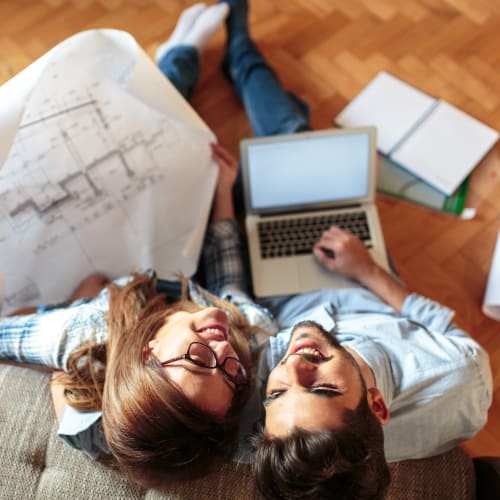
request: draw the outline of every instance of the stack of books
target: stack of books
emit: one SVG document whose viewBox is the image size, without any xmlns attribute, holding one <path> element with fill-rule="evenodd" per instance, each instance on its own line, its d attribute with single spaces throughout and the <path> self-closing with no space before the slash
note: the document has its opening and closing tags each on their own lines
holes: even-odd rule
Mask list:
<svg viewBox="0 0 500 500">
<path fill-rule="evenodd" d="M 443 100 L 434 98 L 386 72 L 380 72 L 341 112 L 334 120 L 337 125 L 348 127 L 375 125 L 378 132 L 377 146 L 381 156 L 380 172 L 377 186 L 379 191 L 442 211 L 459 214 L 463 211 L 469 174 L 500 137 L 498 132 Z"/>
</svg>

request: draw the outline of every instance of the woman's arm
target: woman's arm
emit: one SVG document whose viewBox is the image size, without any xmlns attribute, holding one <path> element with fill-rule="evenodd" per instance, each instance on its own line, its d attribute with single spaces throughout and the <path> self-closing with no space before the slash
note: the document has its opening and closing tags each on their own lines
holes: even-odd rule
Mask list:
<svg viewBox="0 0 500 500">
<path fill-rule="evenodd" d="M 357 281 L 369 289 L 397 311 L 401 312 L 404 303 L 409 294 L 405 286 L 397 280 L 374 261 L 363 243 L 354 235 L 335 226 L 325 231 L 313 250 L 315 256 L 326 268 Z"/>
<path fill-rule="evenodd" d="M 54 408 L 58 424 L 58 436 L 69 445 L 76 449 L 82 451 L 92 459 L 96 459 L 102 452 L 109 453 L 102 431 L 100 411 L 84 412 L 78 411 L 67 405 L 67 401 L 64 392 L 64 387 L 57 379 L 64 373 L 61 371 L 56 371 L 52 373 L 51 384 L 51 394 Z"/>
<path fill-rule="evenodd" d="M 212 152 L 212 156 L 219 168 L 219 174 L 214 196 L 212 215 L 212 223 L 222 220 L 229 219 L 235 219 L 234 207 L 232 191 L 238 172 L 238 164 L 236 159 L 224 148 L 216 143 L 211 143 Z"/>
<path fill-rule="evenodd" d="M 235 158 L 223 148 L 216 144 L 212 144 L 213 157 L 219 168 L 219 176 L 215 191 L 211 222 L 206 233 L 203 249 L 203 258 L 205 273 L 205 288 L 212 293 L 221 297 L 238 293 L 247 294 L 248 290 L 247 274 L 243 257 L 243 246 L 238 224 L 235 218 L 232 191 L 237 176 L 238 164 Z"/>
</svg>

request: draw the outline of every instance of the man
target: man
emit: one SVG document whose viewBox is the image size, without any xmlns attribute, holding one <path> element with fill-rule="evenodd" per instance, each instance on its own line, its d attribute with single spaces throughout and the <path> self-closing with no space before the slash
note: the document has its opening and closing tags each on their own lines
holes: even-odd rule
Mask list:
<svg viewBox="0 0 500 500">
<path fill-rule="evenodd" d="M 314 250 L 316 258 L 329 269 L 359 282 L 360 287 L 341 290 L 324 290 L 296 296 L 268 298 L 260 302 L 274 314 L 282 331 L 270 339 L 261 361 L 259 376 L 263 385 L 269 373 L 265 398 L 265 429 L 253 439 L 255 451 L 254 464 L 257 485 L 266 498 L 344 498 L 349 499 L 382 498 L 389 482 L 388 462 L 439 454 L 473 435 L 484 425 L 491 400 L 491 375 L 487 354 L 473 339 L 450 323 L 454 312 L 439 304 L 410 292 L 396 279 L 375 264 L 362 243 L 349 233 L 334 227 L 324 233 Z M 248 29 L 248 6 L 246 0 L 226 0 L 231 9 L 227 21 L 226 73 L 244 104 L 253 130 L 256 136 L 297 132 L 310 129 L 306 105 L 295 96 L 287 93 L 252 41 Z"/>
<path fill-rule="evenodd" d="M 342 290 L 324 290 L 298 296 L 269 299 L 263 302 L 275 313 L 281 327 L 296 326 L 282 331 L 271 340 L 260 370 L 272 369 L 268 378 L 265 402 L 265 429 L 252 439 L 256 450 L 255 467 L 259 488 L 267 498 L 382 498 L 389 483 L 387 462 L 426 457 L 442 453 L 474 435 L 485 423 L 491 402 L 492 382 L 487 353 L 471 338 L 451 323 L 453 312 L 440 304 L 409 292 L 401 283 L 374 263 L 360 240 L 334 226 L 324 233 L 314 250 L 315 257 L 327 268 L 358 281 L 364 287 Z"/>
</svg>

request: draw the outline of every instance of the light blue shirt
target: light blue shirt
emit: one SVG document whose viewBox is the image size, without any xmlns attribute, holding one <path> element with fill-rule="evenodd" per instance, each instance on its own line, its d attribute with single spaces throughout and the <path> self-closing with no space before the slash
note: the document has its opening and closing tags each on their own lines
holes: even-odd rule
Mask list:
<svg viewBox="0 0 500 500">
<path fill-rule="evenodd" d="M 386 459 L 390 462 L 435 455 L 450 449 L 478 432 L 487 420 L 487 413 L 492 397 L 492 379 L 488 356 L 482 347 L 463 331 L 451 323 L 455 312 L 435 302 L 415 294 L 408 295 L 400 315 L 365 288 L 339 290 L 323 290 L 302 295 L 269 299 L 263 302 L 276 316 L 282 330 L 270 340 L 265 362 L 261 367 L 261 373 L 272 369 L 284 355 L 289 340 L 291 327 L 300 320 L 312 320 L 321 324 L 328 332 L 334 325 L 335 321 L 327 311 L 335 308 L 337 337 L 341 344 L 357 352 L 373 371 L 377 386 L 383 395 L 391 417 L 384 429 Z"/>
</svg>

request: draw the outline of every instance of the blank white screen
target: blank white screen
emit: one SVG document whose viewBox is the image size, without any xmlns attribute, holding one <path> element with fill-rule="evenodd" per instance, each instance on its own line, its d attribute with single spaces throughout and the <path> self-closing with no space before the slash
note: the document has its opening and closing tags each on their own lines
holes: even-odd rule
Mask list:
<svg viewBox="0 0 500 500">
<path fill-rule="evenodd" d="M 364 133 L 360 134 L 310 138 L 279 142 L 249 145 L 248 150 L 249 182 L 251 207 L 257 209 L 333 201 L 364 197 L 368 194 L 370 147 L 369 135 Z"/>
</svg>

